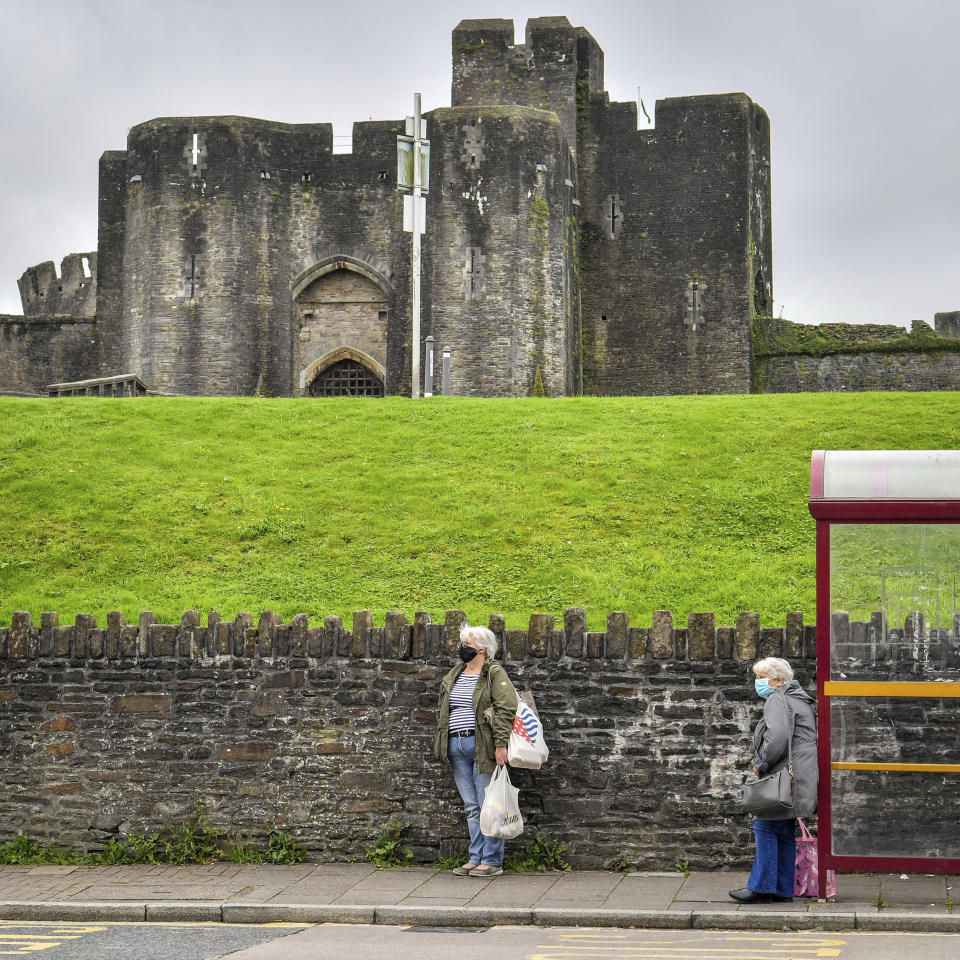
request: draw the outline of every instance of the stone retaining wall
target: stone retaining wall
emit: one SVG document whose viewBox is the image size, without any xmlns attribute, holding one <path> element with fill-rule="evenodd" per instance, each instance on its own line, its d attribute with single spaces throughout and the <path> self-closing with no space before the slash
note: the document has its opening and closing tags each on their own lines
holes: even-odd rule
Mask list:
<svg viewBox="0 0 960 960">
<path fill-rule="evenodd" d="M 214 612 L 205 623 L 191 610 L 175 625 L 159 624 L 146 612 L 136 625 L 111 612 L 104 628 L 83 614 L 70 626 L 45 613 L 39 627 L 23 612 L 0 632 L 0 838 L 23 831 L 95 848 L 114 834 L 155 830 L 167 820 L 182 820 L 201 798 L 213 824 L 259 837 L 278 827 L 293 833 L 320 859 L 360 857 L 388 820 L 410 821 L 410 844 L 421 861 L 462 847 L 465 825 L 453 779 L 432 757 L 438 682 L 451 665 L 464 615 L 450 610 L 441 624 L 418 612 L 413 623 L 394 611 L 376 628 L 368 611 L 356 612 L 349 631 L 337 616 L 312 627 L 304 614 L 285 625 L 271 612 L 222 622 Z M 737 795 L 759 706 L 748 669 L 757 654 L 786 654 L 804 683 L 812 682 L 813 628 L 791 613 L 785 627 L 761 627 L 756 614 L 742 613 L 734 625 L 717 627 L 712 613 L 694 614 L 680 627 L 669 612 L 656 612 L 649 627 L 632 627 L 626 613 L 610 613 L 605 632 L 587 632 L 584 610 L 570 607 L 560 625 L 549 615 L 533 615 L 527 630 L 505 630 L 502 616 L 489 618 L 512 678 L 535 691 L 552 753 L 543 772 L 515 772 L 529 829 L 568 842 L 571 862 L 592 868 L 622 856 L 646 867 L 671 869 L 678 860 L 699 867 L 746 863 L 750 848 L 750 821 L 738 811 Z"/>
<path fill-rule="evenodd" d="M 166 822 L 182 822 L 201 799 L 214 825 L 260 838 L 277 827 L 293 834 L 319 859 L 360 858 L 388 821 L 410 822 L 409 842 L 418 860 L 428 862 L 464 847 L 465 825 L 453 778 L 432 757 L 438 682 L 454 661 L 464 613 L 448 610 L 442 623 L 389 611 L 384 626 L 374 626 L 370 611 L 357 611 L 350 630 L 333 615 L 314 627 L 300 614 L 287 625 L 271 612 L 224 621 L 188 610 L 177 625 L 160 624 L 147 612 L 133 625 L 111 612 L 104 628 L 85 614 L 62 626 L 55 614 L 44 614 L 38 627 L 22 612 L 0 634 L 0 840 L 22 831 L 93 848 L 115 835 L 157 830 Z M 737 801 L 760 708 L 749 667 L 758 656 L 783 655 L 809 691 L 815 679 L 815 628 L 792 612 L 783 627 L 761 627 L 757 613 L 740 613 L 735 625 L 717 625 L 713 613 L 692 614 L 681 627 L 666 610 L 654 612 L 650 626 L 632 626 L 626 612 L 609 613 L 606 631 L 588 631 L 582 608 L 567 608 L 561 624 L 548 615 L 533 614 L 526 629 L 505 629 L 503 616 L 490 617 L 505 666 L 518 686 L 534 689 L 552 754 L 542 772 L 514 771 L 529 831 L 568 843 L 570 862 L 586 868 L 627 860 L 646 869 L 669 869 L 684 861 L 698 869 L 747 864 L 753 854 L 750 824 Z M 835 773 L 834 834 L 837 850 L 881 849 L 935 856 L 960 855 L 960 807 L 953 774 L 853 772 Z M 956 762 L 960 726 L 955 699 L 834 698 L 832 718 L 834 759 L 909 763 Z M 960 615 L 944 626 L 917 610 L 895 626 L 877 612 L 866 622 L 833 612 L 834 680 L 960 680 Z"/>
<path fill-rule="evenodd" d="M 823 356 L 799 355 L 770 356 L 757 359 L 757 380 L 759 392 L 770 393 L 824 392 L 835 391 L 916 391 L 955 390 L 960 388 L 960 353 L 943 351 L 925 353 L 919 352 L 890 353 L 886 352 L 840 353 Z"/>
</svg>

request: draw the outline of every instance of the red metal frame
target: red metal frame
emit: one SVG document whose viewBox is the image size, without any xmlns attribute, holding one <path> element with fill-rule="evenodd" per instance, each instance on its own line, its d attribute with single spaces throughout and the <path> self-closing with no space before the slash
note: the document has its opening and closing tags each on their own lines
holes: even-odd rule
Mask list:
<svg viewBox="0 0 960 960">
<path fill-rule="evenodd" d="M 826 898 L 826 874 L 829 869 L 904 871 L 935 873 L 960 873 L 960 858 L 933 858 L 866 856 L 840 856 L 832 854 L 832 791 L 830 698 L 824 694 L 824 683 L 830 679 L 830 636 L 831 614 L 830 578 L 830 527 L 832 522 L 857 523 L 909 523 L 925 521 L 960 523 L 960 500 L 865 500 L 859 499 L 823 500 L 825 451 L 814 451 L 812 455 L 809 511 L 816 521 L 817 694 L 819 735 L 818 742 L 819 784 L 818 791 L 818 818 L 819 898 Z"/>
<path fill-rule="evenodd" d="M 827 871 L 831 866 L 832 831 L 831 790 L 831 749 L 830 734 L 831 726 L 830 699 L 824 694 L 824 684 L 830 677 L 830 523 L 819 519 L 816 524 L 816 597 L 817 619 L 816 645 L 817 649 L 817 687 L 818 727 L 825 735 L 818 734 L 818 760 L 819 768 L 818 791 L 818 823 L 817 838 L 819 871 L 818 882 L 818 897 L 822 900 L 826 898 Z M 822 492 L 822 472 L 821 468 L 821 488 Z"/>
<path fill-rule="evenodd" d="M 853 500 L 811 500 L 809 504 L 810 513 L 817 520 L 848 522 L 947 522 L 960 520 L 960 500 L 881 500 L 875 501 Z"/>
</svg>

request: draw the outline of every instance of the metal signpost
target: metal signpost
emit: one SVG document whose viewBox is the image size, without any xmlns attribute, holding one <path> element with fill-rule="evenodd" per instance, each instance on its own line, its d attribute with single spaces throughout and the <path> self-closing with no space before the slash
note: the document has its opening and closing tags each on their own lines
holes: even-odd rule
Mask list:
<svg viewBox="0 0 960 960">
<path fill-rule="evenodd" d="M 426 121 L 421 120 L 421 94 L 414 94 L 414 116 L 406 118 L 405 135 L 398 135 L 398 165 L 397 188 L 404 196 L 404 230 L 412 233 L 412 336 L 411 397 L 415 399 L 420 397 L 420 323 L 421 301 L 421 236 L 425 232 L 426 210 L 425 197 L 429 190 L 429 142 L 426 138 Z"/>
</svg>

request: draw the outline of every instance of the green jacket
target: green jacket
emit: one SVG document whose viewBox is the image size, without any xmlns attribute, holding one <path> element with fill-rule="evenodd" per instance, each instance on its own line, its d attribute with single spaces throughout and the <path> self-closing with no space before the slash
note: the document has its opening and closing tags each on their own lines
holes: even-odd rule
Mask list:
<svg viewBox="0 0 960 960">
<path fill-rule="evenodd" d="M 518 703 L 517 694 L 503 666 L 494 661 L 485 663 L 474 692 L 474 706 L 476 717 L 476 759 L 479 773 L 492 773 L 496 765 L 495 750 L 498 746 L 507 747 Z M 448 673 L 441 682 L 437 715 L 438 730 L 435 738 L 434 753 L 439 760 L 448 761 L 450 695 L 455 682 L 465 667 L 464 663 L 457 663 Z M 482 714 L 493 702 L 494 718 L 492 726 Z"/>
</svg>

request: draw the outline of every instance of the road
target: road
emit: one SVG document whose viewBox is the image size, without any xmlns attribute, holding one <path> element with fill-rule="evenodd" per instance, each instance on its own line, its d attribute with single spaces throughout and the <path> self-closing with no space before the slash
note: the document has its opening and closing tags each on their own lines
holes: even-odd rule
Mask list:
<svg viewBox="0 0 960 960">
<path fill-rule="evenodd" d="M 470 928 L 422 928 L 381 925 L 338 925 L 183 923 L 118 923 L 88 924 L 0 921 L 0 957 L 41 955 L 47 960 L 100 960 L 105 957 L 144 960 L 264 960 L 342 960 L 344 956 L 359 960 L 388 957 L 392 960 L 542 960 L 817 960 L 824 957 L 840 960 L 954 960 L 960 953 L 960 934 L 856 933 L 780 933 L 740 931 L 652 931 L 609 929 L 517 927 Z"/>
</svg>

